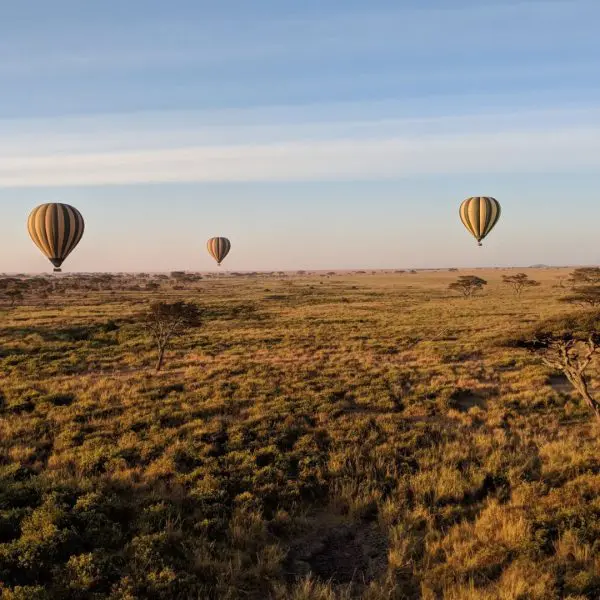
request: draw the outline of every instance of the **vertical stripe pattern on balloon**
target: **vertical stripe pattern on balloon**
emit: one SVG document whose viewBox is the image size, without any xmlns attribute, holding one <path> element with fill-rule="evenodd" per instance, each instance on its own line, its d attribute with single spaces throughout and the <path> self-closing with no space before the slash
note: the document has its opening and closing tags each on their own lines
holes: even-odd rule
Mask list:
<svg viewBox="0 0 600 600">
<path fill-rule="evenodd" d="M 227 238 L 223 237 L 215 237 L 208 240 L 207 244 L 207 248 L 209 253 L 216 261 L 219 266 L 229 253 L 231 248 L 231 243 Z"/>
<path fill-rule="evenodd" d="M 30 213 L 28 221 L 28 230 L 32 240 L 57 269 L 78 245 L 84 233 L 85 225 L 84 219 L 79 211 L 70 205 L 58 203 L 49 203 L 38 206 Z"/>
<path fill-rule="evenodd" d="M 481 245 L 481 241 L 489 234 L 499 220 L 501 213 L 501 208 L 499 203 L 495 198 L 489 197 L 472 197 L 463 201 L 460 207 L 459 214 L 462 222 L 466 228 L 475 238 Z"/>
</svg>

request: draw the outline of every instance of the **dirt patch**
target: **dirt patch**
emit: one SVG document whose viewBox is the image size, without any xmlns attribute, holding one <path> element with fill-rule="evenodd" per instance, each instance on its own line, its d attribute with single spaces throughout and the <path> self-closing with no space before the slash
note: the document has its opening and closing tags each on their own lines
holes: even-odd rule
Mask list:
<svg viewBox="0 0 600 600">
<path fill-rule="evenodd" d="M 387 567 L 388 541 L 376 523 L 343 523 L 324 525 L 319 521 L 309 534 L 301 538 L 293 544 L 288 555 L 289 569 L 293 577 L 305 577 L 311 574 L 318 579 L 336 584 L 344 584 L 353 583 L 367 585 L 384 573 Z"/>
<path fill-rule="evenodd" d="M 557 393 L 569 395 L 575 390 L 572 385 L 568 380 L 566 376 L 562 374 L 556 374 L 549 377 L 546 383 L 551 386 Z"/>
<path fill-rule="evenodd" d="M 482 409 L 486 409 L 486 400 L 481 396 L 469 390 L 456 390 L 451 396 L 449 400 L 449 406 L 454 409 L 464 412 L 468 412 L 472 407 L 478 407 Z"/>
</svg>

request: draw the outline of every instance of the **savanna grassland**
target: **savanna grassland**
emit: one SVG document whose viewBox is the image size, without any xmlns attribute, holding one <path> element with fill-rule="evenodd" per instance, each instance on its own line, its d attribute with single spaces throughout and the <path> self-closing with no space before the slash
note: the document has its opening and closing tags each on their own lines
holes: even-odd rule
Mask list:
<svg viewBox="0 0 600 600">
<path fill-rule="evenodd" d="M 545 317 L 571 310 L 559 302 L 568 270 L 527 270 L 542 286 L 525 290 L 520 298 L 501 282 L 502 270 L 418 273 L 219 277 L 185 282 L 162 278 L 146 289 L 148 278 L 62 278 L 42 293 L 32 289 L 3 311 L 0 347 L 0 586 L 5 599 L 182 599 L 317 600 L 352 599 L 536 600 L 600 598 L 600 440 L 598 426 L 565 381 L 527 351 L 505 346 L 501 340 Z M 155 373 L 156 348 L 139 317 L 154 300 L 195 302 L 201 308 L 202 324 L 173 341 L 162 372 Z M 464 274 L 476 274 L 490 282 L 481 293 L 467 300 L 448 290 L 449 283 Z"/>
</svg>

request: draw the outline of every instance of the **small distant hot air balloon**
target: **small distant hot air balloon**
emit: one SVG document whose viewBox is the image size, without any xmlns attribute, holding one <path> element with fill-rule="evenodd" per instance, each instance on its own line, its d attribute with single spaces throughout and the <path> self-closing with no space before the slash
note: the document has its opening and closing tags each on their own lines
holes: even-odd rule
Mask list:
<svg viewBox="0 0 600 600">
<path fill-rule="evenodd" d="M 58 203 L 48 203 L 36 207 L 29 216 L 28 223 L 28 231 L 33 241 L 54 266 L 54 272 L 61 272 L 60 266 L 78 244 L 83 236 L 85 225 L 84 220 L 80 212 L 70 205 Z"/>
<path fill-rule="evenodd" d="M 207 247 L 208 251 L 213 258 L 217 261 L 218 266 L 220 266 L 222 262 L 226 257 L 230 251 L 231 247 L 231 243 L 227 238 L 223 237 L 215 237 L 210 239 L 207 243 Z"/>
<path fill-rule="evenodd" d="M 501 208 L 499 202 L 495 199 L 491 197 L 471 197 L 462 202 L 459 213 L 462 222 L 469 232 L 474 236 L 477 241 L 479 246 L 483 246 L 481 242 L 490 232 L 499 220 L 501 213 Z"/>
</svg>

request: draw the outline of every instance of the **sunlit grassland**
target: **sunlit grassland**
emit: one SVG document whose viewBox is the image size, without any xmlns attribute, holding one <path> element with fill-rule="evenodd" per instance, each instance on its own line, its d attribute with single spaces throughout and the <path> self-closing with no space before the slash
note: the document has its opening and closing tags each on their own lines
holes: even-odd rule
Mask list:
<svg viewBox="0 0 600 600">
<path fill-rule="evenodd" d="M 0 576 L 6 598 L 309 598 L 539 599 L 600 597 L 600 441 L 597 429 L 582 403 L 531 354 L 502 345 L 501 340 L 545 317 L 569 310 L 558 301 L 567 292 L 559 285 L 567 270 L 526 270 L 543 284 L 517 297 L 501 283 L 502 270 L 317 276 L 224 277 L 176 287 L 166 282 L 159 291 L 130 291 L 125 285 L 92 292 L 71 290 L 42 302 L 32 298 L 2 315 L 0 441 Z M 154 373 L 154 342 L 140 325 L 139 315 L 155 300 L 197 302 L 204 314 L 203 326 L 178 339 L 168 353 L 164 372 Z M 467 301 L 446 290 L 457 275 L 474 272 L 490 282 L 482 293 Z"/>
</svg>

